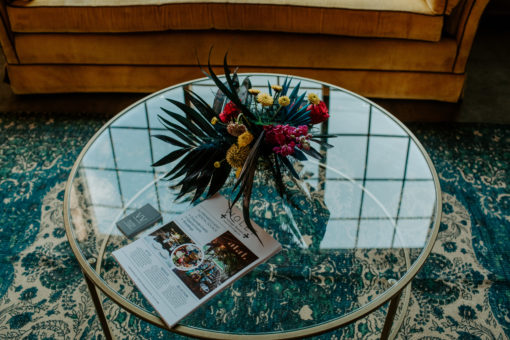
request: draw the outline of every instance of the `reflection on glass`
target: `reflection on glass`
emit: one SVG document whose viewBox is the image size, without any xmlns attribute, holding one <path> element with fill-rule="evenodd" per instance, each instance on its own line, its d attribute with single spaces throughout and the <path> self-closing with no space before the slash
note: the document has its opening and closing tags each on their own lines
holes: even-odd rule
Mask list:
<svg viewBox="0 0 510 340">
<path fill-rule="evenodd" d="M 80 176 L 85 179 L 83 185 L 89 197 L 90 197 L 91 205 L 96 206 L 100 206 L 104 205 L 106 206 L 121 207 L 123 203 L 123 199 L 119 183 L 116 172 L 111 170 L 88 168 L 82 168 Z"/>
<path fill-rule="evenodd" d="M 400 219 L 397 224 L 396 231 L 396 236 L 394 244 L 395 247 L 420 248 L 423 247 L 426 239 L 428 235 L 430 220 L 426 218 L 410 218 L 408 219 Z"/>
<path fill-rule="evenodd" d="M 407 137 L 407 133 L 386 114 L 377 108 L 373 106 L 371 117 L 371 133 L 373 134 L 390 135 Z"/>
<path fill-rule="evenodd" d="M 111 134 L 113 148 L 115 154 L 116 168 L 124 170 L 143 170 L 147 168 L 147 165 L 152 163 L 151 159 L 150 144 L 147 131 L 146 129 L 120 128 L 111 128 L 109 130 Z"/>
<path fill-rule="evenodd" d="M 408 218 L 419 217 L 425 217 L 427 218 L 433 215 L 435 192 L 435 188 L 432 181 L 407 181 L 404 188 L 401 206 L 401 216 Z"/>
<path fill-rule="evenodd" d="M 358 234 L 358 238 L 357 247 L 362 248 L 393 248 L 392 240 L 393 236 L 394 224 L 392 220 L 386 219 L 370 220 L 364 219 L 360 221 Z"/>
<path fill-rule="evenodd" d="M 370 178 L 395 179 L 399 179 L 403 177 L 406 167 L 406 163 L 408 138 L 401 138 L 390 136 L 379 136 L 375 137 L 370 137 L 369 145 L 367 171 L 367 177 Z"/>
<path fill-rule="evenodd" d="M 330 209 L 331 213 L 330 220 L 351 218 L 359 218 L 362 192 L 362 186 L 343 180 L 345 181 L 329 181 L 325 187 L 325 202 L 327 207 L 335 207 L 335 209 Z"/>
<path fill-rule="evenodd" d="M 82 167 L 101 168 L 115 168 L 111 139 L 109 133 L 102 133 L 90 147 L 87 152 L 83 158 L 81 165 Z"/>
<path fill-rule="evenodd" d="M 366 195 L 363 203 L 362 212 L 362 217 L 375 217 L 384 218 L 391 217 L 395 218 L 398 212 L 399 205 L 401 196 L 402 182 L 399 181 L 375 180 L 373 181 L 366 181 L 365 188 L 370 195 Z"/>
<path fill-rule="evenodd" d="M 327 141 L 335 147 L 329 151 L 327 155 L 328 159 L 328 164 L 332 164 L 334 165 L 333 169 L 327 169 L 326 174 L 327 178 L 341 178 L 345 176 L 350 178 L 363 179 L 366 165 L 367 136 L 346 136 L 341 135 Z M 335 150 L 335 153 L 330 151 Z"/>
<path fill-rule="evenodd" d="M 353 219 L 348 219 L 344 220 L 332 218 L 329 222 L 323 239 L 320 244 L 322 249 L 352 249 L 356 248 L 356 240 L 358 232 L 358 221 Z"/>
<path fill-rule="evenodd" d="M 247 284 L 274 274 L 274 281 L 263 291 L 255 290 L 259 300 L 268 301 L 278 299 L 289 301 L 289 296 L 298 295 L 310 306 L 319 306 L 313 315 L 315 323 L 326 322 L 357 309 L 387 289 L 385 282 L 390 278 L 400 279 L 410 265 L 407 254 L 419 254 L 427 241 L 435 219 L 435 184 L 424 156 L 416 144 L 391 117 L 361 98 L 339 89 L 330 89 L 312 81 L 303 81 L 300 88 L 320 94 L 330 109 L 330 120 L 316 127 L 316 132 L 335 134 L 328 142 L 335 147 L 321 150 L 325 159 L 320 163 L 314 160 L 294 164 L 312 198 L 297 192 L 294 197 L 305 207 L 302 211 L 282 204 L 275 190 L 261 181 L 255 195 L 258 210 L 252 216 L 260 226 L 272 230 L 285 249 L 265 265 L 257 268 L 235 287 L 243 298 L 253 296 L 254 289 Z M 130 242 L 114 225 L 117 220 L 148 203 L 161 212 L 164 221 L 136 237 L 141 237 L 188 209 L 188 201 L 175 202 L 177 190 L 168 181 L 161 179 L 174 164 L 154 168 L 150 165 L 172 151 L 171 146 L 153 137 L 157 134 L 168 134 L 158 119 L 158 115 L 166 116 L 160 107 L 181 112 L 165 98 L 184 101 L 184 87 L 178 87 L 156 95 L 133 107 L 107 126 L 86 152 L 73 183 L 71 206 L 72 226 L 85 258 L 97 260 L 94 268 L 108 285 L 122 294 L 126 299 L 147 310 L 153 311 L 129 280 L 122 281 L 120 269 L 113 266 L 112 251 Z M 186 86 L 212 104 L 217 89 L 211 81 L 203 80 Z M 284 78 L 276 76 L 251 76 L 253 87 L 265 90 L 268 81 L 281 84 Z M 234 332 L 228 324 L 205 326 L 184 320 L 184 324 L 195 327 Z M 272 324 L 244 325 L 246 331 L 260 332 L 275 331 Z M 271 311 L 277 319 L 284 320 L 289 315 L 285 309 Z M 207 304 L 194 312 L 194 316 L 208 313 Z M 235 303 L 238 308 L 249 306 L 249 301 L 240 300 Z M 284 330 L 294 328 L 291 320 L 281 325 Z M 219 295 L 214 301 L 228 301 L 229 295 Z M 296 281 L 305 282 L 302 288 L 292 285 Z M 343 297 L 333 301 L 330 296 Z M 101 267 L 101 261 L 110 265 Z M 238 311 L 235 318 L 244 314 Z M 222 194 L 229 195 L 226 188 Z"/>
<path fill-rule="evenodd" d="M 145 104 L 142 103 L 137 105 L 118 118 L 112 123 L 111 127 L 126 127 L 137 128 L 146 126 Z"/>
<path fill-rule="evenodd" d="M 417 180 L 430 178 L 430 171 L 427 165 L 427 163 L 423 155 L 418 148 L 415 143 L 411 143 L 409 150 L 409 154 L 406 175 L 406 179 L 413 179 Z"/>
<path fill-rule="evenodd" d="M 166 99 L 169 98 L 180 102 L 184 102 L 184 88 L 175 88 L 153 97 L 145 102 L 146 105 L 147 115 L 149 122 L 149 127 L 152 129 L 162 129 L 164 128 L 158 118 L 158 115 L 164 114 L 161 109 L 161 106 L 168 110 L 176 112 L 180 112 L 178 108 Z"/>
<path fill-rule="evenodd" d="M 337 90 L 332 90 L 330 93 L 330 112 L 334 112 L 336 115 L 335 119 L 330 119 L 329 124 L 329 133 L 356 134 L 366 135 L 369 121 L 369 115 L 370 105 L 366 102 L 345 92 Z"/>
<path fill-rule="evenodd" d="M 306 162 L 300 165 L 300 171 L 308 184 L 329 209 L 329 217 L 325 222 L 325 234 L 319 245 L 324 249 L 423 247 L 427 239 L 435 204 L 435 187 L 425 159 L 420 150 L 405 132 L 392 118 L 362 99 L 337 89 L 323 89 L 320 84 L 303 80 L 300 86 L 320 94 L 329 93 L 330 120 L 322 132 L 338 135 L 328 141 L 335 147 L 323 150 L 325 157 L 324 164 Z M 160 107 L 181 112 L 165 98 L 183 101 L 184 88 L 175 88 L 153 97 L 131 109 L 121 116 L 100 135 L 86 153 L 80 168 L 80 176 L 90 205 L 94 207 L 94 218 L 100 231 L 107 234 L 113 232 L 107 228 L 114 224 L 116 216 L 128 214 L 138 203 L 140 195 L 159 210 L 170 217 L 187 209 L 187 203 L 174 203 L 175 195 L 168 182 L 158 180 L 165 172 L 165 168 L 153 169 L 151 164 L 169 152 L 170 145 L 150 136 L 166 132 L 156 116 L 160 114 L 165 115 Z M 217 90 L 210 80 L 204 80 L 186 87 L 212 103 Z M 282 82 L 281 77 L 251 76 L 254 87 L 264 88 L 269 80 L 274 83 Z"/>
</svg>

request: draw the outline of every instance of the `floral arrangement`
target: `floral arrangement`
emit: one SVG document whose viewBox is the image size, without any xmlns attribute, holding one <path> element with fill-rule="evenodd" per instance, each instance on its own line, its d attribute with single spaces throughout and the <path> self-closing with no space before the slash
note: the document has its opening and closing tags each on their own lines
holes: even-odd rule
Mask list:
<svg viewBox="0 0 510 340">
<path fill-rule="evenodd" d="M 268 84 L 267 92 L 252 88 L 248 77 L 240 87 L 236 71 L 232 74 L 228 66 L 225 55 L 224 67 L 226 83 L 222 82 L 216 75 L 209 64 L 207 76 L 212 79 L 218 88 L 218 94 L 212 107 L 192 91 L 185 91 L 185 98 L 189 105 L 170 99 L 166 99 L 181 110 L 185 116 L 162 108 L 174 122 L 159 115 L 162 124 L 172 133 L 172 136 L 162 135 L 153 136 L 178 147 L 152 166 L 160 166 L 180 159 L 170 172 L 166 173 L 165 178 L 172 179 L 182 178 L 178 183 L 180 190 L 177 199 L 193 192 L 192 202 L 200 198 L 208 187 L 205 197 L 211 197 L 225 184 L 231 173 L 235 172 L 236 179 L 231 195 L 230 202 L 231 206 L 242 198 L 243 213 L 246 225 L 258 237 L 250 221 L 249 208 L 254 178 L 257 170 L 270 172 L 279 194 L 283 199 L 287 198 L 283 177 L 284 171 L 296 180 L 300 178 L 293 165 L 293 160 L 306 161 L 308 156 L 318 159 L 322 158 L 320 153 L 312 147 L 312 143 L 332 147 L 323 140 L 331 136 L 317 134 L 312 131 L 314 125 L 325 121 L 330 117 L 325 103 L 315 93 L 299 94 L 300 82 L 288 93 L 292 80 L 287 77 L 282 85 Z M 260 163 L 264 164 L 263 170 L 259 168 Z"/>
</svg>

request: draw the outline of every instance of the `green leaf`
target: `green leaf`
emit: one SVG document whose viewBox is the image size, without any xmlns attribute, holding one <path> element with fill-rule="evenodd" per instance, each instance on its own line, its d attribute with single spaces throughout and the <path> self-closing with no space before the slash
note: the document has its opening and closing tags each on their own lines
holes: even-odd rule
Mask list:
<svg viewBox="0 0 510 340">
<path fill-rule="evenodd" d="M 294 126 L 304 125 L 308 125 L 310 122 L 311 118 L 307 115 L 306 115 L 291 121 L 287 124 Z"/>
<path fill-rule="evenodd" d="M 200 174 L 196 180 L 195 184 L 196 188 L 194 196 L 191 201 L 194 202 L 203 194 L 211 179 L 211 174 L 206 171 L 205 171 Z"/>
<path fill-rule="evenodd" d="M 279 158 L 286 167 L 290 172 L 294 178 L 299 179 L 299 176 L 295 169 L 286 156 L 278 155 Z"/>
<path fill-rule="evenodd" d="M 317 138 L 334 138 L 345 135 L 341 133 L 337 133 L 339 134 L 323 134 L 315 135 L 314 133 L 314 137 Z"/>
<path fill-rule="evenodd" d="M 174 112 L 164 109 L 166 108 L 161 108 L 161 109 L 175 119 L 185 127 L 191 132 L 196 135 L 196 136 L 201 138 L 206 137 L 205 133 L 201 130 L 193 123 L 189 121 L 189 120 Z"/>
<path fill-rule="evenodd" d="M 299 109 L 303 109 L 300 106 L 302 102 L 305 95 L 305 93 L 304 93 L 297 98 L 295 102 L 291 105 L 291 107 L 288 112 L 286 117 L 284 118 L 287 120 L 292 120 L 301 110 Z"/>
<path fill-rule="evenodd" d="M 322 160 L 323 158 L 323 157 L 318 151 L 311 147 L 310 146 L 309 150 L 302 149 L 305 153 L 319 160 Z"/>
<path fill-rule="evenodd" d="M 183 143 L 171 137 L 164 135 L 152 135 L 152 137 L 157 138 L 163 141 L 179 147 L 184 148 L 189 148 L 189 145 Z"/>
<path fill-rule="evenodd" d="M 286 95 L 290 86 L 292 79 L 291 77 L 290 80 L 288 76 L 287 76 L 284 81 L 282 86 L 282 90 L 281 95 L 284 96 Z"/>
<path fill-rule="evenodd" d="M 228 66 L 227 60 L 228 52 L 227 52 L 224 57 L 224 61 L 223 66 L 224 68 L 225 78 L 229 87 L 230 92 L 237 98 L 237 89 L 234 83 L 234 81 L 230 76 L 231 72 Z M 230 99 L 233 100 L 233 98 Z"/>
<path fill-rule="evenodd" d="M 162 122 L 162 123 L 167 129 L 172 128 L 179 131 L 183 134 L 184 134 L 197 143 L 203 143 L 203 141 L 196 136 L 191 132 L 182 126 L 171 122 L 167 120 L 160 115 L 158 115 L 158 117 Z"/>
<path fill-rule="evenodd" d="M 193 177 L 198 174 L 210 168 L 211 170 L 215 161 L 223 158 L 224 154 L 223 150 L 219 150 L 212 148 L 204 148 L 205 153 L 203 155 L 199 160 L 199 163 L 190 165 L 186 176 L 190 176 Z M 212 169 L 210 174 L 212 175 Z"/>
<path fill-rule="evenodd" d="M 199 96 L 197 94 L 190 90 L 186 90 L 185 93 L 185 98 L 191 102 L 193 106 L 195 106 L 202 114 L 208 121 L 211 121 L 213 117 L 216 117 L 216 114 L 212 107 L 207 103 Z"/>
<path fill-rule="evenodd" d="M 227 162 L 222 162 L 220 168 L 218 168 L 214 170 L 207 195 L 207 197 L 211 197 L 212 196 L 220 189 L 221 189 L 228 178 L 231 170 L 231 168 Z"/>
<path fill-rule="evenodd" d="M 164 165 L 172 162 L 176 160 L 186 153 L 191 149 L 187 148 L 182 148 L 184 149 L 179 149 L 172 152 L 162 158 L 153 164 L 151 165 L 154 167 Z"/>
<path fill-rule="evenodd" d="M 169 177 L 166 175 L 170 175 L 172 176 L 168 179 L 173 179 L 177 178 L 181 176 L 188 171 L 188 167 L 195 159 L 200 157 L 200 156 L 203 152 L 203 150 L 193 149 L 172 169 L 172 173 L 165 175 L 165 177 Z"/>
<path fill-rule="evenodd" d="M 318 140 L 314 138 L 311 138 L 310 141 L 312 141 L 322 146 L 327 148 L 328 149 L 333 148 L 334 146 L 324 141 Z M 325 138 L 324 136 L 323 138 Z"/>
<path fill-rule="evenodd" d="M 261 244 L 263 244 L 255 229 L 251 223 L 250 212 L 249 214 L 251 195 L 253 183 L 253 180 L 255 169 L 251 170 L 253 171 L 250 175 L 249 187 L 248 185 L 243 195 L 243 209 L 242 209 L 244 221 L 247 226 L 251 232 L 255 235 Z"/>
<path fill-rule="evenodd" d="M 177 137 L 184 141 L 183 142 L 187 143 L 191 146 L 196 147 L 197 145 L 195 141 L 179 131 L 173 128 L 169 127 L 166 128 Z"/>
<path fill-rule="evenodd" d="M 274 162 L 269 155 L 266 159 L 271 163 L 270 168 L 273 174 L 273 178 L 275 181 L 277 190 L 282 199 L 284 199 L 286 194 L 286 190 L 285 185 L 284 186 L 278 159 L 276 158 L 276 154 L 273 153 L 272 155 L 274 158 Z"/>
<path fill-rule="evenodd" d="M 296 86 L 291 93 L 291 95 L 289 97 L 291 100 L 292 103 L 292 100 L 296 98 L 301 84 L 301 82 L 299 82 Z"/>
<path fill-rule="evenodd" d="M 176 200 L 177 200 L 192 192 L 196 189 L 196 178 L 198 175 L 194 176 L 196 177 L 191 177 L 188 176 L 183 179 L 180 183 L 181 187 L 180 191 L 176 198 Z"/>
<path fill-rule="evenodd" d="M 291 156 L 292 156 L 298 160 L 301 161 L 306 161 L 307 159 L 306 157 L 300 149 L 296 148 L 295 147 L 294 152 Z"/>
<path fill-rule="evenodd" d="M 255 118 L 251 112 L 240 100 L 236 92 L 234 91 L 229 91 L 228 88 L 226 93 L 223 89 L 221 89 L 227 96 L 242 112 L 246 117 L 251 119 L 255 119 Z M 230 75 L 230 71 L 228 67 L 227 60 L 227 54 L 225 54 L 224 61 L 224 65 L 225 77 L 230 88 L 234 90 L 234 86 L 233 81 Z M 209 70 L 212 72 L 212 69 Z"/>
<path fill-rule="evenodd" d="M 201 114 L 185 104 L 179 102 L 171 99 L 166 99 L 181 109 L 184 113 L 188 115 L 195 124 L 205 133 L 212 137 L 217 137 L 218 135 L 217 131 L 213 127 L 208 120 L 204 119 Z"/>
</svg>

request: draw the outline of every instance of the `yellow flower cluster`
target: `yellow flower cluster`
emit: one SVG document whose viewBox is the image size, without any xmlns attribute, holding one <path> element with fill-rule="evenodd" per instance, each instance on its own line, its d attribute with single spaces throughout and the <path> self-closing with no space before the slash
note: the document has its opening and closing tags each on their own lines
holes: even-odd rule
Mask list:
<svg viewBox="0 0 510 340">
<path fill-rule="evenodd" d="M 257 96 L 257 101 L 264 106 L 269 106 L 273 105 L 273 97 L 266 93 L 259 93 Z"/>
<path fill-rule="evenodd" d="M 218 122 L 218 118 L 217 117 L 213 117 L 211 120 L 211 124 L 214 125 Z"/>
<path fill-rule="evenodd" d="M 278 102 L 280 106 L 285 107 L 289 105 L 290 103 L 290 98 L 287 96 L 280 96 L 282 97 L 278 98 Z"/>
<path fill-rule="evenodd" d="M 313 93 L 309 93 L 308 95 L 308 99 L 311 104 L 316 105 L 320 103 L 320 98 L 316 95 L 318 94 Z"/>
<path fill-rule="evenodd" d="M 272 85 L 271 87 L 275 92 L 279 92 L 282 91 L 282 86 L 278 85 Z"/>
<path fill-rule="evenodd" d="M 256 95 L 260 93 L 260 90 L 256 89 L 249 89 L 248 92 L 253 95 Z"/>
<path fill-rule="evenodd" d="M 247 146 L 252 142 L 254 137 L 253 136 L 249 131 L 245 131 L 245 132 L 238 136 L 238 143 L 239 147 L 243 147 Z"/>
<path fill-rule="evenodd" d="M 228 150 L 226 154 L 226 159 L 229 165 L 234 168 L 242 168 L 246 159 L 248 156 L 250 150 L 248 146 L 241 147 L 236 144 L 233 144 Z"/>
</svg>

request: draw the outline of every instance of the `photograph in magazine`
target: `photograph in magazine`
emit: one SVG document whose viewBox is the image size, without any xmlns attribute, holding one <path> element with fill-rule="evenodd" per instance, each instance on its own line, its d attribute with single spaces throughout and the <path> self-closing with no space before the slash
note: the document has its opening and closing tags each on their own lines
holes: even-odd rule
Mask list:
<svg viewBox="0 0 510 340">
<path fill-rule="evenodd" d="M 171 256 L 172 252 L 179 246 L 185 244 L 192 244 L 194 243 L 187 234 L 183 232 L 181 228 L 174 222 L 171 222 L 166 225 L 160 228 L 149 235 L 151 238 L 153 243 L 153 247 L 157 250 L 161 252 L 162 257 L 166 259 Z"/>
<path fill-rule="evenodd" d="M 227 231 L 208 243 L 201 249 L 195 245 L 189 244 L 185 244 L 177 247 L 172 254 L 172 260 L 175 266 L 174 272 L 193 293 L 197 298 L 201 299 L 231 277 L 258 259 L 258 257 L 252 252 L 230 232 Z"/>
</svg>

